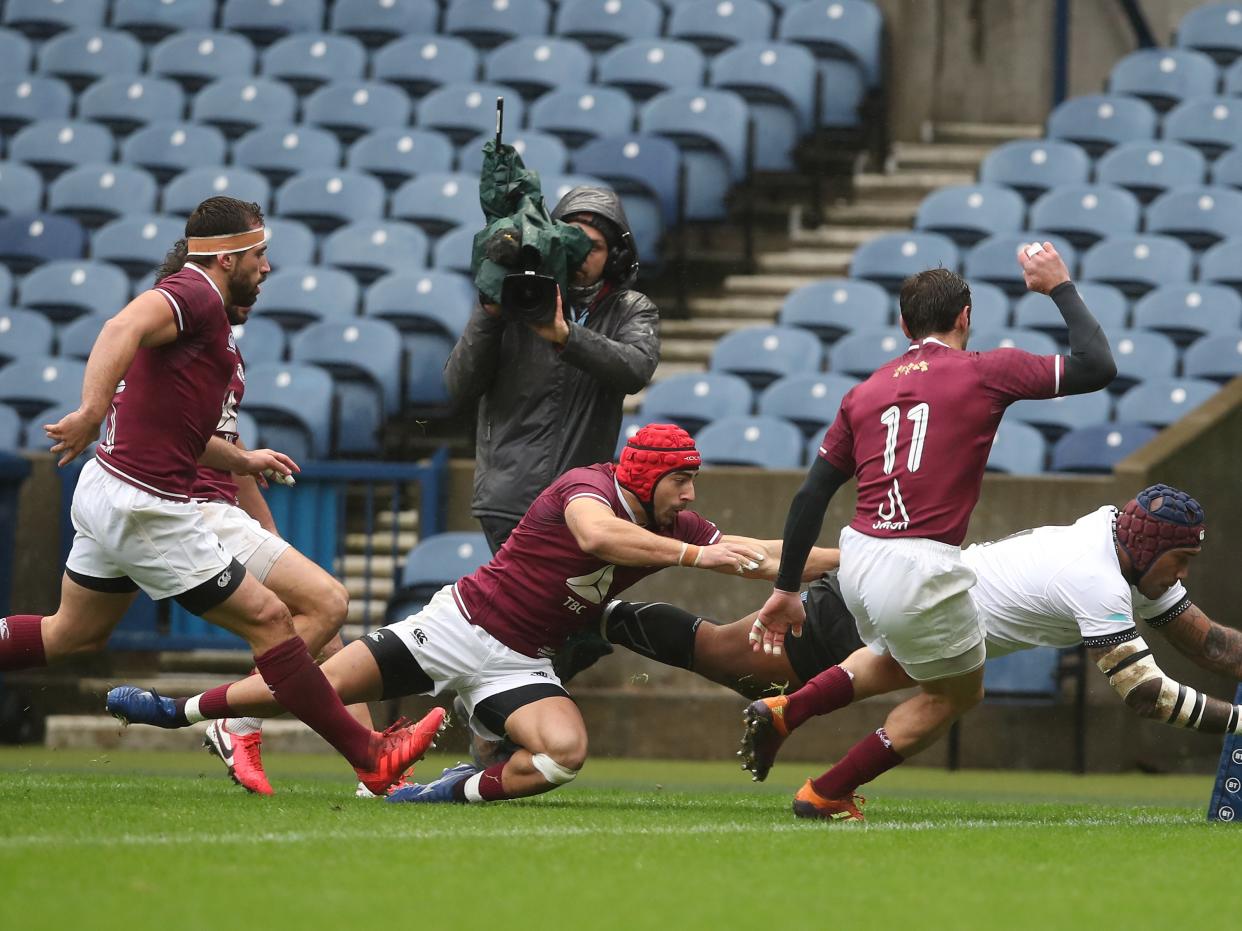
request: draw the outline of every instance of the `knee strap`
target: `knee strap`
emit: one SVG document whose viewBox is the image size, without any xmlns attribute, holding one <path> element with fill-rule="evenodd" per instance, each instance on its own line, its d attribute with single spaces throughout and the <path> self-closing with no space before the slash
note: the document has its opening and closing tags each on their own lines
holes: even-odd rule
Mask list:
<svg viewBox="0 0 1242 931">
<path fill-rule="evenodd" d="M 546 754 L 541 753 L 532 755 L 532 764 L 541 775 L 552 785 L 562 785 L 570 782 L 576 778 L 578 771 L 563 767 Z"/>
</svg>

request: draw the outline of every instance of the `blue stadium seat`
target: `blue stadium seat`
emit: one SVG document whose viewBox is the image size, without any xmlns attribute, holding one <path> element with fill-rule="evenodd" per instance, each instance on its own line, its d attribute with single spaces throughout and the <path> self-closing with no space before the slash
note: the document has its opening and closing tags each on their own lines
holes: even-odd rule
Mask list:
<svg viewBox="0 0 1242 931">
<path fill-rule="evenodd" d="M 247 449 L 258 449 L 259 429 L 257 422 L 245 411 L 238 410 L 236 417 L 236 428 L 239 439 Z"/>
<path fill-rule="evenodd" d="M 600 56 L 597 63 L 598 83 L 622 89 L 636 101 L 644 101 L 663 91 L 679 87 L 697 87 L 703 84 L 706 66 L 703 54 L 692 44 L 679 40 L 656 38 L 643 38 L 624 41 Z M 610 0 L 618 4 L 622 0 Z"/>
<path fill-rule="evenodd" d="M 574 153 L 573 170 L 601 178 L 623 197 L 627 214 L 633 222 L 636 200 L 646 200 L 657 209 L 663 226 L 670 227 L 677 223 L 680 152 L 675 143 L 665 137 L 637 134 L 602 137 L 585 144 Z"/>
<path fill-rule="evenodd" d="M 1098 160 L 1096 167 L 1097 180 L 1101 183 L 1112 184 L 1128 189 L 1144 204 L 1173 187 L 1202 184 L 1206 169 L 1206 159 L 1198 150 L 1182 143 L 1169 141 L 1134 141 L 1118 145 Z"/>
<path fill-rule="evenodd" d="M 985 282 L 970 281 L 972 306 L 971 321 L 972 327 L 989 328 L 993 329 L 1007 327 L 1010 322 L 1010 299 L 1001 289 L 994 285 Z"/>
<path fill-rule="evenodd" d="M 1088 248 L 1101 239 L 1109 236 L 1132 234 L 1138 230 L 1141 207 L 1134 195 L 1122 188 L 1105 184 L 1060 186 L 1041 196 L 1032 206 L 1029 221 L 1031 228 L 1062 236 L 1078 249 Z"/>
<path fill-rule="evenodd" d="M 371 220 L 347 224 L 325 238 L 321 248 L 321 262 L 326 265 L 341 268 L 350 273 L 363 284 L 367 284 L 386 274 L 406 269 L 416 269 L 424 266 L 428 258 L 428 239 L 417 226 L 394 220 Z"/>
<path fill-rule="evenodd" d="M 1205 379 L 1164 377 L 1160 378 L 1149 378 L 1133 386 L 1122 395 L 1117 404 L 1116 416 L 1119 421 L 1146 423 L 1158 427 L 1163 427 L 1176 421 L 1197 407 L 1217 392 L 1219 385 Z"/>
<path fill-rule="evenodd" d="M 1199 259 L 1198 276 L 1199 281 L 1218 283 L 1242 292 L 1242 237 L 1225 240 L 1206 250 Z"/>
<path fill-rule="evenodd" d="M 253 44 L 243 36 L 232 32 L 216 31 L 209 29 L 176 32 L 163 40 L 151 50 L 148 70 L 151 74 L 177 81 L 187 93 L 194 93 L 213 81 L 235 77 L 248 77 L 254 73 L 257 57 Z"/>
<path fill-rule="evenodd" d="M 55 330 L 50 319 L 34 310 L 7 308 L 0 308 L 0 366 L 25 357 L 52 355 Z"/>
<path fill-rule="evenodd" d="M 389 190 L 394 190 L 411 177 L 424 172 L 447 172 L 452 170 L 455 147 L 446 135 L 433 130 L 391 127 L 369 133 L 357 140 L 349 147 L 346 157 L 346 166 L 354 170 L 364 171 L 379 178 Z"/>
<path fill-rule="evenodd" d="M 1061 437 L 1052 448 L 1050 472 L 1110 473 L 1116 464 L 1155 437 L 1158 431 L 1143 423 L 1109 423 L 1075 429 Z"/>
<path fill-rule="evenodd" d="M 710 370 L 735 374 L 744 379 L 755 389 L 762 389 L 780 377 L 805 372 L 819 372 L 823 359 L 823 350 L 817 340 L 808 340 L 800 329 L 777 326 L 752 326 L 730 332 L 718 341 L 711 355 Z"/>
<path fill-rule="evenodd" d="M 331 7 L 330 28 L 332 32 L 352 35 L 374 50 L 406 35 L 434 33 L 440 15 L 435 0 L 335 0 Z"/>
<path fill-rule="evenodd" d="M 259 72 L 268 77 L 281 80 L 289 84 L 300 94 L 306 94 L 331 81 L 362 81 L 367 63 L 367 51 L 360 41 L 350 36 L 313 32 L 304 32 L 287 36 L 277 41 L 262 53 Z"/>
<path fill-rule="evenodd" d="M 435 333 L 425 332 L 413 332 L 405 335 L 403 340 L 405 352 L 404 388 L 404 403 L 416 412 L 425 411 L 439 416 L 452 408 L 443 377 L 444 367 L 456 341 Z"/>
<path fill-rule="evenodd" d="M 233 148 L 233 161 L 236 165 L 259 172 L 272 184 L 279 185 L 297 172 L 316 169 L 329 169 L 338 166 L 341 160 L 341 147 L 334 133 L 311 126 L 275 125 L 257 128 L 247 133 L 235 142 Z"/>
<path fill-rule="evenodd" d="M 1192 50 L 1163 48 L 1149 48 L 1134 51 L 1118 61 L 1111 70 L 1108 83 L 1110 92 L 1116 94 L 1128 94 L 1142 98 L 1160 111 L 1166 111 L 1187 97 L 1215 94 L 1218 77 L 1217 66 L 1209 56 Z"/>
<path fill-rule="evenodd" d="M 313 365 L 286 363 L 262 363 L 247 366 L 244 408 L 259 426 L 259 443 L 264 447 L 277 449 L 304 465 L 307 460 L 328 458 L 332 447 L 334 421 L 333 412 L 333 381 L 329 373 Z"/>
<path fill-rule="evenodd" d="M 828 370 L 834 373 L 844 374 L 863 379 L 869 377 L 878 367 L 904 353 L 910 345 L 910 341 L 897 327 L 880 327 L 876 328 L 860 328 L 840 338 L 828 351 Z"/>
<path fill-rule="evenodd" d="M 855 379 L 845 375 L 806 372 L 782 377 L 770 384 L 759 396 L 757 410 L 760 415 L 782 418 L 794 424 L 806 435 L 823 436 L 823 425 L 833 421 L 846 393 L 859 382 Z"/>
<path fill-rule="evenodd" d="M 1222 187 L 1190 187 L 1171 190 L 1160 196 L 1147 207 L 1145 218 L 1147 231 L 1173 236 L 1185 242 L 1195 249 L 1205 249 L 1230 236 L 1242 235 L 1242 192 Z"/>
<path fill-rule="evenodd" d="M 816 64 L 810 52 L 803 47 L 786 42 L 745 41 L 713 57 L 708 81 L 711 86 L 737 93 L 747 102 L 754 125 L 755 152 L 754 168 L 761 171 L 794 171 L 794 152 L 800 139 L 810 133 L 815 124 Z"/>
<path fill-rule="evenodd" d="M 435 88 L 449 83 L 469 83 L 477 80 L 480 66 L 480 56 L 477 50 L 465 40 L 436 34 L 433 28 L 426 31 L 430 34 L 412 34 L 390 43 L 375 53 L 372 59 L 373 78 L 399 86 L 412 95 L 421 96 Z"/>
<path fill-rule="evenodd" d="M 277 213 L 288 218 L 299 219 L 317 232 L 328 232 L 350 222 L 378 219 L 384 215 L 385 193 L 382 183 L 370 175 L 348 169 L 322 169 L 297 173 L 276 191 L 275 208 Z"/>
<path fill-rule="evenodd" d="M 444 271 L 453 271 L 468 275 L 471 273 L 473 245 L 473 238 L 480 228 L 476 222 L 450 231 L 440 236 L 433 246 L 432 267 Z"/>
<path fill-rule="evenodd" d="M 1055 303 L 1045 295 L 1035 292 L 1028 292 L 1014 304 L 1014 326 L 1044 331 L 1065 346 L 1067 337 L 1067 328 L 1063 318 Z M 1076 283 L 1077 290 L 1085 303 L 1102 327 L 1107 331 L 1125 328 L 1128 306 L 1125 296 L 1117 288 L 1096 282 L 1087 281 Z M 972 323 L 976 326 L 980 325 L 972 316 Z"/>
<path fill-rule="evenodd" d="M 1183 282 L 1191 279 L 1193 256 L 1190 248 L 1180 241 L 1170 237 L 1151 234 L 1113 237 L 1097 243 L 1083 256 L 1081 272 L 1083 278 L 1113 284 L 1130 297 L 1138 297 L 1154 287 L 1169 283 Z"/>
<path fill-rule="evenodd" d="M 475 226 L 482 229 L 483 217 L 479 202 L 477 176 L 461 173 L 428 172 L 405 182 L 393 195 L 389 213 L 391 217 L 415 223 L 431 236 L 438 236 L 459 226 Z M 555 203 L 554 199 L 549 192 L 546 198 L 549 204 Z"/>
<path fill-rule="evenodd" d="M 31 123 L 20 130 L 9 142 L 9 159 L 27 164 L 39 171 L 45 180 L 52 180 L 68 167 L 90 163 L 103 163 L 111 161 L 115 144 L 111 133 L 104 126 L 88 121 L 49 119 Z"/>
<path fill-rule="evenodd" d="M 1047 136 L 1076 143 L 1093 156 L 1098 156 L 1114 146 L 1130 141 L 1152 139 L 1156 136 L 1157 116 L 1155 110 L 1147 103 L 1136 98 L 1119 95 L 1102 95 L 1096 94 L 1071 98 L 1058 105 L 1048 117 Z"/>
<path fill-rule="evenodd" d="M 1106 330 L 1107 335 L 1117 367 L 1118 374 L 1107 389 L 1114 394 L 1120 394 L 1138 382 L 1155 377 L 1171 377 L 1175 375 L 1178 362 L 1178 349 L 1170 338 L 1160 333 L 1141 329 L 1124 330 Z"/>
<path fill-rule="evenodd" d="M 447 532 L 424 538 L 406 555 L 398 590 L 394 597 L 414 597 L 428 600 L 442 588 L 473 572 L 491 559 L 490 550 L 484 534 L 476 532 Z"/>
<path fill-rule="evenodd" d="M 252 314 L 245 324 L 232 327 L 235 341 L 246 364 L 250 366 L 266 363 L 280 363 L 285 359 L 286 339 L 284 330 L 276 321 Z"/>
<path fill-rule="evenodd" d="M 1210 170 L 1210 178 L 1211 184 L 1234 189 L 1242 188 L 1242 149 L 1226 151 L 1212 163 Z"/>
<path fill-rule="evenodd" d="M 1210 55 L 1218 64 L 1227 65 L 1236 59 L 1242 52 L 1242 4 L 1236 3 L 1213 3 L 1203 5 L 1186 13 L 1179 22 L 1176 33 L 1177 45 L 1184 47 L 1196 49 Z"/>
<path fill-rule="evenodd" d="M 1006 185 L 1015 189 L 1028 201 L 1032 201 L 1049 189 L 1065 184 L 1079 184 L 1088 182 L 1091 168 L 1091 160 L 1083 149 L 1072 143 L 1048 139 L 1018 140 L 1005 143 L 992 150 L 980 165 L 980 180 L 985 183 Z"/>
<path fill-rule="evenodd" d="M 754 401 L 752 389 L 746 381 L 736 375 L 718 372 L 688 373 L 672 376 L 650 385 L 643 396 L 640 412 L 644 422 L 672 422 L 693 433 L 697 433 L 708 422 L 731 416 L 744 416 L 750 414 Z"/>
<path fill-rule="evenodd" d="M 484 66 L 484 80 L 512 86 L 528 101 L 559 86 L 570 85 L 581 85 L 589 83 L 593 67 L 592 57 L 583 45 L 572 39 L 542 36 L 526 36 L 507 41 L 489 53 Z"/>
<path fill-rule="evenodd" d="M 1213 159 L 1226 150 L 1242 143 L 1242 102 L 1234 98 L 1218 96 L 1192 98 L 1182 102 L 1167 114 L 1163 121 L 1163 135 L 1165 139 L 1187 143 L 1202 151 L 1207 158 Z"/>
<path fill-rule="evenodd" d="M 323 266 L 288 266 L 269 275 L 262 289 L 262 299 L 255 304 L 252 314 L 276 320 L 287 330 L 296 330 L 308 324 L 325 320 L 343 320 L 355 318 L 357 312 L 360 288 L 353 276 L 341 270 Z"/>
<path fill-rule="evenodd" d="M 19 414 L 12 408 L 7 405 L 0 405 L 0 450 L 7 452 L 14 452 L 25 447 L 22 438 L 22 420 Z"/>
<path fill-rule="evenodd" d="M 585 85 L 563 87 L 545 94 L 529 108 L 529 127 L 559 136 L 570 148 L 575 148 L 594 138 L 621 135 L 632 131 L 634 119 L 634 105 L 625 93 L 615 88 Z"/>
<path fill-rule="evenodd" d="M 708 55 L 714 55 L 745 40 L 767 40 L 772 36 L 774 17 L 772 6 L 760 0 L 681 0 L 672 6 L 665 33 L 667 37 L 691 42 Z"/>
<path fill-rule="evenodd" d="M 34 269 L 20 281 L 17 298 L 22 306 L 35 309 L 52 320 L 67 321 L 83 315 L 110 316 L 119 311 L 129 301 L 130 289 L 128 278 L 120 268 L 107 262 L 63 260 L 49 262 Z"/>
<path fill-rule="evenodd" d="M 728 417 L 713 421 L 699 431 L 694 441 L 706 466 L 747 466 L 771 469 L 797 469 L 802 466 L 806 441 L 801 432 L 787 421 L 772 417 L 752 416 L 748 417 Z"/>
<path fill-rule="evenodd" d="M 399 408 L 402 348 L 399 334 L 392 325 L 382 320 L 359 319 L 355 320 L 324 322 L 308 326 L 291 340 L 290 354 L 293 362 L 314 364 L 328 371 L 333 377 L 338 424 L 335 449 L 341 455 L 359 454 L 372 455 L 380 452 L 380 432 L 387 417 Z"/>
<path fill-rule="evenodd" d="M 113 0 L 112 27 L 129 31 L 142 41 L 149 43 L 157 42 L 173 33 L 185 30 L 209 30 L 213 28 L 218 0 Z"/>
<path fill-rule="evenodd" d="M 746 170 L 748 111 L 745 101 L 730 91 L 686 88 L 664 92 L 651 99 L 642 108 L 639 128 L 641 132 L 665 136 L 673 140 L 681 150 L 685 166 L 686 188 L 686 220 L 719 220 L 726 216 L 726 195 L 733 184 L 742 180 Z"/>
<path fill-rule="evenodd" d="M 557 7 L 554 33 L 560 36 L 577 40 L 596 52 L 607 50 L 623 42 L 639 39 L 656 39 L 661 35 L 664 13 L 662 7 L 652 0 L 566 0 Z"/>
<path fill-rule="evenodd" d="M 48 189 L 48 208 L 58 213 L 74 217 L 87 228 L 94 229 L 119 216 L 134 211 L 146 213 L 155 210 L 157 186 L 154 178 L 145 170 L 124 165 L 85 165 L 68 170 L 51 183 Z M 31 179 L 37 181 L 37 173 L 30 169 Z"/>
<path fill-rule="evenodd" d="M 76 410 L 79 405 L 75 402 L 54 404 L 36 412 L 31 416 L 26 424 L 21 444 L 21 448 L 44 452 L 50 451 L 53 441 L 47 437 L 42 425 L 57 422 Z M 80 461 L 84 461 L 94 455 L 96 441 L 87 445 Z"/>
<path fill-rule="evenodd" d="M 1007 187 L 985 183 L 974 185 L 951 186 L 938 189 L 925 197 L 919 207 L 914 221 L 915 228 L 948 236 L 961 248 L 968 248 L 988 236 L 1015 232 L 1023 228 L 1026 209 L 1023 197 Z"/>
<path fill-rule="evenodd" d="M 257 203 L 261 210 L 267 211 L 271 196 L 271 188 L 264 176 L 255 171 L 241 167 L 203 167 L 188 170 L 173 178 L 164 189 L 162 197 L 162 212 L 174 215 L 188 215 L 204 200 L 212 196 L 227 195 L 245 201 Z"/>
<path fill-rule="evenodd" d="M 881 81 L 883 64 L 881 50 L 883 27 L 882 14 L 876 4 L 862 0 L 807 0 L 786 7 L 777 28 L 777 38 L 807 45 L 818 58 L 833 58 L 848 62 L 859 74 L 869 87 L 877 87 Z"/>
<path fill-rule="evenodd" d="M 1098 391 L 1092 393 L 1058 397 L 1049 399 L 1019 401 L 1010 406 L 1008 416 L 1036 427 L 1051 443 L 1068 431 L 1091 426 L 1109 420 L 1113 401 L 1107 392 Z"/>
<path fill-rule="evenodd" d="M 266 217 L 265 224 L 270 234 L 267 255 L 268 260 L 273 269 L 278 269 L 292 265 L 306 265 L 313 264 L 316 248 L 316 237 L 308 226 L 300 221 L 277 217 Z"/>
<path fill-rule="evenodd" d="M 1204 335 L 1242 329 L 1242 297 L 1233 289 L 1223 285 L 1198 282 L 1168 285 L 1154 289 L 1136 303 L 1134 309 L 1134 327 L 1163 332 L 1183 346 Z"/>
<path fill-rule="evenodd" d="M 1236 60 L 1223 70 L 1222 91 L 1224 95 L 1234 97 L 1242 95 L 1242 65 L 1241 67 Z"/>
<path fill-rule="evenodd" d="M 0 77 L 19 77 L 31 73 L 34 55 L 32 43 L 23 34 L 10 29 L 0 28 Z"/>
<path fill-rule="evenodd" d="M 347 144 L 372 131 L 388 128 L 408 126 L 410 118 L 410 104 L 407 94 L 398 87 L 383 82 L 346 80 L 333 82 L 318 89 L 307 98 L 303 107 L 303 122 L 329 129 Z"/>
<path fill-rule="evenodd" d="M 16 29 L 32 39 L 47 38 L 63 31 L 78 28 L 99 28 L 103 26 L 107 0 L 23 0 L 7 0 L 2 21 L 4 26 Z"/>
<path fill-rule="evenodd" d="M 619 429 L 617 442 L 612 459 L 613 462 L 618 462 L 622 451 L 628 442 L 647 421 L 638 414 L 627 414 L 622 416 L 622 421 Z"/>
<path fill-rule="evenodd" d="M 73 218 L 44 213 L 40 214 L 13 215 L 0 218 L 0 260 L 14 273 L 24 273 L 32 268 L 54 260 L 80 258 L 85 250 L 87 235 L 80 224 Z"/>
<path fill-rule="evenodd" d="M 1223 330 L 1204 335 L 1191 344 L 1184 354 L 1183 364 L 1186 377 L 1211 380 L 1221 382 L 1228 381 L 1242 373 L 1242 329 L 1235 328 L 1231 330 Z"/>
<path fill-rule="evenodd" d="M 289 86 L 281 82 L 261 77 L 238 76 L 222 78 L 212 82 L 197 92 L 190 107 L 193 120 L 217 126 L 229 139 L 235 139 L 254 128 L 270 125 L 281 125 L 294 123 L 298 97 Z"/>
<path fill-rule="evenodd" d="M 606 183 L 601 179 L 585 175 L 568 174 L 562 175 L 555 175 L 549 174 L 542 177 L 542 191 L 546 199 L 546 203 L 551 209 L 573 189 L 579 187 L 607 187 Z M 636 241 L 639 237 L 638 232 L 634 230 L 633 234 Z M 621 208 L 625 209 L 624 200 Z"/>
<path fill-rule="evenodd" d="M 1046 442 L 1042 434 L 1035 428 L 1016 420 L 1004 419 L 999 423 L 987 460 L 986 469 L 990 471 L 1021 475 L 1033 475 L 1043 473 L 1047 453 Z"/>
<path fill-rule="evenodd" d="M 969 349 L 973 351 L 984 352 L 1000 348 L 1015 348 L 1039 355 L 1056 355 L 1060 349 L 1055 340 L 1045 332 L 1019 327 L 1008 327 L 994 330 L 972 327 L 969 345 Z"/>
<path fill-rule="evenodd" d="M 185 101 L 183 92 L 177 83 L 168 79 L 146 76 L 108 76 L 100 79 L 86 89 L 78 99 L 77 113 L 79 117 L 102 123 L 118 135 L 125 135 L 144 125 L 155 122 L 170 122 L 182 119 Z"/>
<path fill-rule="evenodd" d="M 12 362 L 0 369 L 0 402 L 10 405 L 24 418 L 29 418 L 52 405 L 79 405 L 85 365 L 81 360 L 41 355 L 29 355 Z"/>
<path fill-rule="evenodd" d="M 864 243 L 855 251 L 850 268 L 850 277 L 872 280 L 894 294 L 907 277 L 925 269 L 943 267 L 956 271 L 961 263 L 957 248 L 950 239 L 937 233 L 899 232 L 879 236 Z M 1013 265 L 1017 268 L 1016 245 L 1011 256 Z"/>
<path fill-rule="evenodd" d="M 542 0 L 449 0 L 445 9 L 442 32 L 465 39 L 480 49 L 492 49 L 510 39 L 527 35 L 547 35 L 551 21 L 550 5 Z"/>
<path fill-rule="evenodd" d="M 883 288 L 869 281 L 840 278 L 829 278 L 803 286 L 789 293 L 784 300 L 778 319 L 779 324 L 786 327 L 797 327 L 813 332 L 821 341 L 830 342 L 858 328 L 871 329 L 886 327 L 890 321 L 890 298 Z"/>
<path fill-rule="evenodd" d="M 283 0 L 223 0 L 220 17 L 221 28 L 243 34 L 259 45 L 268 45 L 291 33 L 316 31 L 322 28 L 324 21 L 324 0 L 301 0 L 297 3 L 287 3 Z"/>
<path fill-rule="evenodd" d="M 569 158 L 568 150 L 559 137 L 534 129 L 518 131 L 511 135 L 506 130 L 504 142 L 514 146 L 526 167 L 538 172 L 542 176 L 563 174 L 567 171 Z M 494 138 L 494 133 L 482 135 L 462 145 L 458 153 L 458 171 L 475 175 L 482 171 L 483 145 L 489 139 Z M 433 171 L 449 171 L 446 167 L 426 169 Z"/>
<path fill-rule="evenodd" d="M 213 127 L 187 122 L 151 124 L 130 134 L 121 145 L 120 162 L 146 169 L 159 183 L 165 183 L 187 169 L 222 165 L 226 161 L 227 143 L 222 133 Z"/>
<path fill-rule="evenodd" d="M 416 122 L 420 127 L 435 129 L 445 133 L 457 146 L 495 128 L 495 101 L 497 97 L 505 97 L 505 118 L 507 127 L 523 125 L 524 111 L 520 97 L 515 90 L 503 85 L 469 82 L 447 83 L 427 94 L 419 103 Z"/>
<path fill-rule="evenodd" d="M 43 183 L 39 174 L 34 168 L 17 161 L 0 161 L 0 214 L 29 214 L 38 212 L 42 205 L 43 193 Z"/>
<path fill-rule="evenodd" d="M 125 216 L 111 222 L 96 231 L 91 238 L 91 255 L 93 259 L 107 261 L 122 268 L 132 278 L 138 278 L 151 272 L 161 264 L 167 252 L 179 238 L 184 237 L 184 218 L 150 214 Z M 81 255 L 80 250 L 77 255 L 66 257 L 75 258 Z"/>
<path fill-rule="evenodd" d="M 37 76 L 14 76 L 0 78 L 0 131 L 9 136 L 24 126 L 39 120 L 68 120 L 74 95 L 67 83 L 56 78 Z"/>
<path fill-rule="evenodd" d="M 58 347 L 57 356 L 87 360 L 102 329 L 109 317 L 101 314 L 86 314 L 62 327 L 58 336 Z"/>
<path fill-rule="evenodd" d="M 456 341 L 463 331 L 477 300 L 474 284 L 467 275 L 446 271 L 421 270 L 417 271 L 400 271 L 388 274 L 371 284 L 364 296 L 364 315 L 390 322 L 404 333 L 431 332 Z"/>
<path fill-rule="evenodd" d="M 111 30 L 82 28 L 63 32 L 45 42 L 39 50 L 37 72 L 63 79 L 77 92 L 99 78 L 108 75 L 138 75 L 142 69 L 144 51 L 141 44 L 129 33 Z"/>
</svg>

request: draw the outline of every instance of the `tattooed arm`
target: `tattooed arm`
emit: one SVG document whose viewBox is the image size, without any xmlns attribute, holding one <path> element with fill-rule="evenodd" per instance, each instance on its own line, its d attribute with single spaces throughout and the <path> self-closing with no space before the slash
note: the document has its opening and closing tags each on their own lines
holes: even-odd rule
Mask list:
<svg viewBox="0 0 1242 931">
<path fill-rule="evenodd" d="M 1183 607 L 1174 617 L 1162 624 L 1158 624 L 1159 618 L 1148 622 L 1150 626 L 1155 626 L 1176 649 L 1205 670 L 1223 675 L 1236 681 L 1242 681 L 1242 631 L 1216 623 L 1188 599 Z"/>
</svg>

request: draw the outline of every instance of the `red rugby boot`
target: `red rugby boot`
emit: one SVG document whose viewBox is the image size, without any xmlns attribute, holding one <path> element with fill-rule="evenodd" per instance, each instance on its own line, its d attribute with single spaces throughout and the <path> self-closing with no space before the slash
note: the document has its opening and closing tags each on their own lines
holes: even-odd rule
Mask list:
<svg viewBox="0 0 1242 931">
<path fill-rule="evenodd" d="M 446 714 L 443 708 L 435 708 L 417 723 L 412 724 L 405 718 L 400 719 L 384 731 L 373 736 L 373 764 L 370 770 L 355 769 L 359 779 L 370 792 L 378 796 L 384 796 L 388 789 L 399 782 L 410 768 L 431 748 L 435 746 L 435 740 L 443 731 L 446 725 Z"/>
<path fill-rule="evenodd" d="M 224 762 L 229 775 L 236 784 L 255 794 L 272 795 L 273 790 L 264 772 L 261 755 L 261 731 L 240 735 L 234 734 L 227 729 L 227 719 L 211 720 L 204 738 L 204 747 Z"/>
</svg>

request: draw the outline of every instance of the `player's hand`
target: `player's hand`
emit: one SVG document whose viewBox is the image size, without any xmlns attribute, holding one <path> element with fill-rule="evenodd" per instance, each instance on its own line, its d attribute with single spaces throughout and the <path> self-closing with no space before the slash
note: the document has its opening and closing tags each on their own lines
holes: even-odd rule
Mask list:
<svg viewBox="0 0 1242 931">
<path fill-rule="evenodd" d="M 696 566 L 709 569 L 726 568 L 741 575 L 748 571 L 757 570 L 766 557 L 764 553 L 751 547 L 731 542 L 721 542 L 702 547 Z"/>
<path fill-rule="evenodd" d="M 262 449 L 244 451 L 242 468 L 235 470 L 240 474 L 254 476 L 261 487 L 267 487 L 267 479 L 283 484 L 292 484 L 292 474 L 300 471 L 300 467 L 288 455 L 266 448 Z"/>
<path fill-rule="evenodd" d="M 1070 274 L 1064 262 L 1050 242 L 1024 244 L 1018 248 L 1018 260 L 1023 270 L 1025 283 L 1028 290 L 1046 295 L 1061 284 L 1070 280 Z M 1035 245 L 1041 248 L 1028 255 L 1028 250 L 1034 250 Z"/>
<path fill-rule="evenodd" d="M 537 335 L 559 347 L 564 346 L 569 336 L 569 328 L 565 319 L 560 291 L 558 286 L 556 309 L 553 318 L 547 324 L 539 325 L 532 323 L 527 324 Z"/>
<path fill-rule="evenodd" d="M 799 593 L 774 589 L 753 623 L 749 638 L 753 653 L 762 649 L 764 653 L 779 656 L 784 652 L 784 641 L 787 633 L 791 632 L 795 637 L 800 637 L 805 619 L 805 610 Z"/>
<path fill-rule="evenodd" d="M 56 423 L 43 425 L 46 435 L 55 442 L 50 452 L 60 454 L 57 465 L 62 467 L 72 461 L 99 438 L 101 420 L 83 412 L 79 409 L 67 415 Z"/>
<path fill-rule="evenodd" d="M 499 318 L 501 314 L 501 308 L 499 304 L 489 303 L 480 301 L 480 305 L 485 314 L 493 318 Z"/>
</svg>

